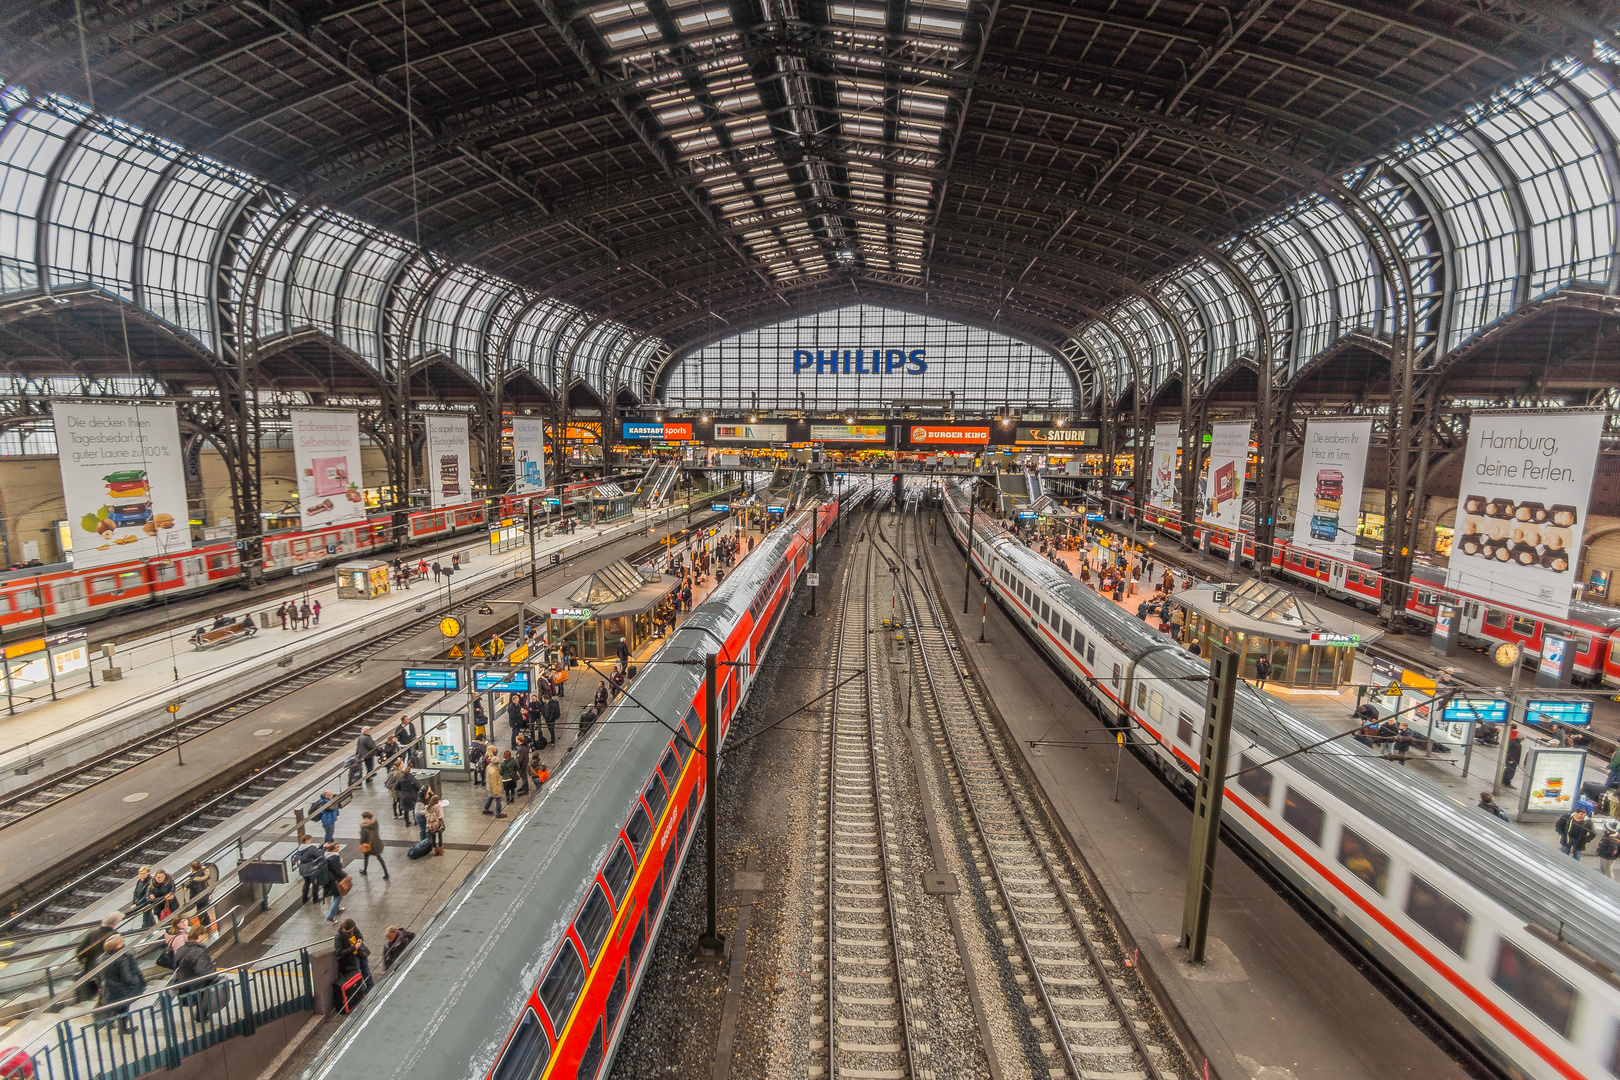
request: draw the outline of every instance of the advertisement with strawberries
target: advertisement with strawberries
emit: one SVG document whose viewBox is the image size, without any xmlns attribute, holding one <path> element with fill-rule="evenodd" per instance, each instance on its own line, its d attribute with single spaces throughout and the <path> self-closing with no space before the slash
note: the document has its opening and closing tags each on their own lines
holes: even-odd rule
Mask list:
<svg viewBox="0 0 1620 1080">
<path fill-rule="evenodd" d="M 364 520 L 366 511 L 362 488 L 361 457 L 357 413 L 345 410 L 295 409 L 289 411 L 298 484 L 300 520 L 305 529 Z"/>
<path fill-rule="evenodd" d="M 75 567 L 93 567 L 189 550 L 192 544 L 177 417 L 173 406 L 98 404 L 53 402 L 52 409 L 57 435 L 61 473 Z"/>
</svg>

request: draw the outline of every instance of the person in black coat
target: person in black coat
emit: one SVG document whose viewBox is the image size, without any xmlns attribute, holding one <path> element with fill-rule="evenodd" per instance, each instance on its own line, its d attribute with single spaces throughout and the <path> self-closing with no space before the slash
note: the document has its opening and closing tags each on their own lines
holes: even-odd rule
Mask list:
<svg viewBox="0 0 1620 1080">
<path fill-rule="evenodd" d="M 117 1016 L 121 1030 L 126 1032 L 132 1030 L 128 1016 L 129 1002 L 145 992 L 147 984 L 136 959 L 124 948 L 125 943 L 122 935 L 112 934 L 104 941 L 103 948 L 108 958 L 99 971 L 99 997 L 98 1020 L 106 1022 Z"/>
<path fill-rule="evenodd" d="M 421 796 L 422 787 L 419 779 L 408 763 L 395 781 L 395 792 L 400 806 L 402 817 L 407 826 L 416 824 L 416 808 Z"/>
<path fill-rule="evenodd" d="M 337 964 L 338 980 L 341 985 L 357 973 L 363 975 L 365 984 L 368 988 L 373 984 L 368 961 L 370 953 L 353 919 L 345 919 L 339 927 L 334 937 L 334 958 Z"/>
<path fill-rule="evenodd" d="M 176 951 L 174 972 L 169 985 L 178 988 L 181 1003 L 194 1003 L 195 1017 L 199 1022 L 206 1021 L 214 1011 L 210 1006 L 211 995 L 207 993 L 209 987 L 218 980 L 217 968 L 204 943 L 206 932 L 203 928 L 197 927 L 190 930 L 187 942 Z"/>
<path fill-rule="evenodd" d="M 178 907 L 176 896 L 176 884 L 172 876 L 162 869 L 153 870 L 149 887 L 147 903 L 149 913 L 155 914 L 157 919 L 165 922 Z"/>
<path fill-rule="evenodd" d="M 511 733 L 512 746 L 516 748 L 518 735 L 523 731 L 526 725 L 526 711 L 523 703 L 518 695 L 513 695 L 508 699 L 507 710 L 507 718 Z"/>
<path fill-rule="evenodd" d="M 373 775 L 377 751 L 377 744 L 372 735 L 372 730 L 370 726 L 363 726 L 357 740 L 356 747 L 356 756 L 363 760 L 365 780 L 369 781 Z"/>
<path fill-rule="evenodd" d="M 156 916 L 150 906 L 151 868 L 144 866 L 139 869 L 133 890 L 133 908 L 128 910 L 140 911 L 142 915 L 142 929 L 148 929 L 156 925 Z"/>
<path fill-rule="evenodd" d="M 1511 786 L 1514 782 L 1516 772 L 1522 758 L 1523 748 L 1523 741 L 1517 727 L 1510 728 L 1509 743 L 1506 749 L 1506 763 L 1502 778 L 1503 784 Z"/>
<path fill-rule="evenodd" d="M 97 981 L 88 977 L 92 969 L 104 956 L 104 944 L 115 932 L 120 919 L 119 915 L 113 914 L 105 917 L 100 924 L 85 934 L 75 952 L 75 958 L 79 961 L 81 976 L 75 991 L 75 1002 L 87 1002 L 97 995 Z"/>
<path fill-rule="evenodd" d="M 542 731 L 542 727 L 544 720 L 544 704 L 538 695 L 530 698 L 527 707 L 528 726 L 531 736 L 540 740 L 543 747 L 544 737 Z"/>
<path fill-rule="evenodd" d="M 561 716 L 561 705 L 555 697 L 546 701 L 543 709 L 548 741 L 554 743 L 556 739 L 556 725 Z"/>
<path fill-rule="evenodd" d="M 413 940 L 415 935 L 411 932 L 402 928 L 391 926 L 386 929 L 383 959 L 384 972 L 388 972 Z"/>
</svg>

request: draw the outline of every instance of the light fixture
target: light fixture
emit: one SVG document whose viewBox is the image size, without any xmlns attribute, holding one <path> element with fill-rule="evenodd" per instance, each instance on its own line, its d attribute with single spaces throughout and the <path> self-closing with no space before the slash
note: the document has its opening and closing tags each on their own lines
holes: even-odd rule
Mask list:
<svg viewBox="0 0 1620 1080">
<path fill-rule="evenodd" d="M 750 423 L 757 422 L 757 415 L 750 413 L 748 419 Z"/>
<path fill-rule="evenodd" d="M 705 423 L 709 422 L 710 418 L 709 414 L 703 413 L 701 416 L 701 421 Z"/>
</svg>

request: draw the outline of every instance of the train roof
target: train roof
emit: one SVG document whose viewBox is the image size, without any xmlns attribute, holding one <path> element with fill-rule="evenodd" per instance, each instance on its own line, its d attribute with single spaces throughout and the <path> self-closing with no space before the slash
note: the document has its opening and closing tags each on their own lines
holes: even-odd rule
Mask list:
<svg viewBox="0 0 1620 1080">
<path fill-rule="evenodd" d="M 411 1080 L 421 1077 L 484 1077 L 494 1061 L 671 739 L 671 729 L 647 717 L 642 708 L 678 725 L 702 686 L 702 667 L 671 662 L 700 659 L 726 639 L 762 582 L 809 519 L 801 514 L 795 524 L 772 533 L 670 636 L 628 691 L 604 716 L 458 888 L 419 933 L 397 969 L 340 1028 L 304 1074 L 307 1080 Z"/>
<path fill-rule="evenodd" d="M 1423 855 L 1502 903 L 1527 923 L 1538 925 L 1613 969 L 1620 972 L 1620 884 L 1583 869 L 1509 824 L 1483 813 L 1424 778 L 1372 754 L 1345 737 L 1318 752 L 1297 753 L 1282 765 L 1310 780 L 1334 798 L 1406 840 Z M 1159 680 L 1183 680 L 1207 674 L 1207 665 L 1115 605 L 1102 600 L 1066 573 L 996 528 L 1003 557 L 1055 595 Z M 1270 756 L 1276 756 L 1343 733 L 1242 682 L 1237 691 L 1234 727 Z"/>
</svg>

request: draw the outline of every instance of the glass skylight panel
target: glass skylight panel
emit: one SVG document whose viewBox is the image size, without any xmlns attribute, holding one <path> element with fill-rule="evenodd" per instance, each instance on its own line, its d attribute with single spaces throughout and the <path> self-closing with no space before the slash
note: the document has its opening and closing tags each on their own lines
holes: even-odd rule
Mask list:
<svg viewBox="0 0 1620 1080">
<path fill-rule="evenodd" d="M 212 254 L 219 233 L 240 198 L 252 187 L 251 179 L 221 166 L 192 160 L 176 170 L 154 199 L 139 249 L 142 287 L 138 302 L 193 337 L 211 351 L 217 349 L 212 298 Z"/>
<path fill-rule="evenodd" d="M 387 234 L 373 234 L 355 258 L 343 283 L 338 312 L 339 342 L 376 365 L 380 358 L 380 318 L 379 305 L 388 280 L 409 253 L 409 247 L 402 241 Z"/>
<path fill-rule="evenodd" d="M 124 126 L 98 122 L 97 128 L 82 137 L 63 168 L 49 212 L 50 229 L 48 249 L 53 284 L 89 280 L 128 299 L 133 299 L 134 234 L 145 202 L 169 161 L 146 146 L 131 145 L 132 133 Z"/>
<path fill-rule="evenodd" d="M 833 22 L 842 22 L 868 26 L 884 26 L 888 15 L 884 9 L 853 5 L 835 4 L 830 7 Z"/>
<path fill-rule="evenodd" d="M 463 301 L 479 282 L 478 272 L 459 267 L 443 275 L 434 291 L 423 318 L 420 346 L 423 355 L 438 353 L 454 358 L 456 321 Z"/>
<path fill-rule="evenodd" d="M 1283 262 L 1293 284 L 1298 324 L 1295 330 L 1296 355 L 1302 363 L 1316 356 L 1331 342 L 1336 324 L 1334 305 L 1336 298 L 1330 269 L 1320 249 L 1302 224 L 1291 220 L 1274 221 L 1264 232 L 1265 241 Z"/>
<path fill-rule="evenodd" d="M 366 235 L 350 221 L 332 216 L 320 220 L 298 252 L 292 268 L 289 299 L 289 330 L 310 327 L 335 335 L 336 289 L 343 269 Z"/>
<path fill-rule="evenodd" d="M 1337 289 L 1336 325 L 1329 337 L 1329 342 L 1355 329 L 1375 330 L 1379 328 L 1383 295 L 1378 283 L 1380 271 L 1369 245 L 1358 227 L 1351 222 L 1337 204 L 1324 198 L 1316 198 L 1298 213 L 1298 222 L 1312 231 L 1314 239 L 1330 263 Z"/>
<path fill-rule="evenodd" d="M 722 6 L 679 15 L 676 19 L 677 25 L 683 34 L 726 27 L 730 25 L 732 21 L 728 10 Z"/>
</svg>

